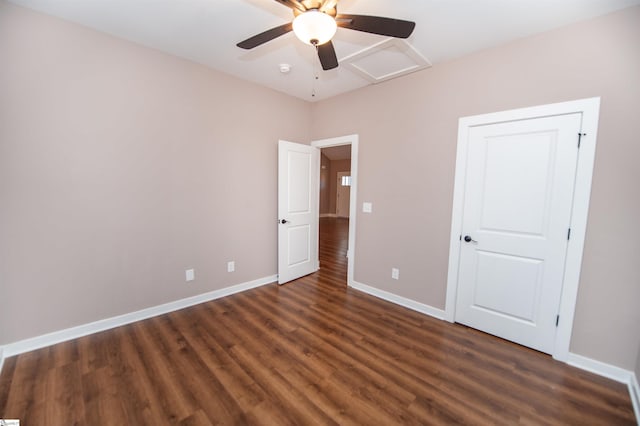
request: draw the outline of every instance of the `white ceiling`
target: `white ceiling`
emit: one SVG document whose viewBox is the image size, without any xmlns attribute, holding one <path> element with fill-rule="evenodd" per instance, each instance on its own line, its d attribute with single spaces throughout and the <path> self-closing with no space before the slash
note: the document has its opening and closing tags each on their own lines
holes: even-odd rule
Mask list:
<svg viewBox="0 0 640 426">
<path fill-rule="evenodd" d="M 10 0 L 14 3 L 53 15 L 206 65 L 210 67 L 309 101 L 325 99 L 373 83 L 345 63 L 332 71 L 321 71 L 314 48 L 304 44 L 291 33 L 249 51 L 237 48 L 235 43 L 292 19 L 292 11 L 273 0 Z M 634 5 L 640 4 L 639 0 L 339 0 L 338 13 L 375 15 L 415 21 L 416 29 L 407 41 L 412 48 L 433 65 L 473 52 L 523 37 Z M 348 57 L 385 40 L 385 37 L 339 28 L 333 40 L 338 59 Z M 291 72 L 283 75 L 278 68 L 281 63 L 291 64 Z M 389 61 L 383 54 L 378 61 Z M 314 73 L 319 74 L 319 80 L 314 80 Z"/>
</svg>

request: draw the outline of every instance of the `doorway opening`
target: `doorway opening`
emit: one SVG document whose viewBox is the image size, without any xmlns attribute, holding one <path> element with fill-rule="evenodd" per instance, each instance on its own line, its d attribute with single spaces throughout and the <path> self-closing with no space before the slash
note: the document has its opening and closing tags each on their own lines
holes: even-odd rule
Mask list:
<svg viewBox="0 0 640 426">
<path fill-rule="evenodd" d="M 357 152 L 358 135 L 352 135 L 341 137 L 314 141 L 311 145 L 320 149 L 321 154 L 319 183 L 320 187 L 319 196 L 319 248 L 320 268 L 336 272 L 336 281 L 350 286 L 353 280 L 357 186 Z"/>
<path fill-rule="evenodd" d="M 350 215 L 349 206 L 351 179 L 351 144 L 329 147 L 320 149 L 321 159 L 319 201 L 319 256 L 320 266 L 335 276 L 338 283 L 346 285 L 349 217 Z"/>
</svg>

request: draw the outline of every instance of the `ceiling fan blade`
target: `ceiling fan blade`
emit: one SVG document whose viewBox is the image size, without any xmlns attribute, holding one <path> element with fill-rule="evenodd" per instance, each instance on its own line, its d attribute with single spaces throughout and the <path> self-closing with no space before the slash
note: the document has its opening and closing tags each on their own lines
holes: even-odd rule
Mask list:
<svg viewBox="0 0 640 426">
<path fill-rule="evenodd" d="M 415 22 L 383 17 L 362 15 L 338 14 L 336 18 L 337 25 L 340 27 L 364 32 L 399 38 L 406 38 L 410 36 L 415 27 Z"/>
<path fill-rule="evenodd" d="M 306 10 L 305 6 L 298 0 L 276 0 L 276 1 L 285 6 L 299 11 L 301 12 L 305 12 Z"/>
<path fill-rule="evenodd" d="M 283 25 L 273 28 L 249 38 L 237 44 L 238 47 L 245 49 L 251 49 L 272 40 L 289 32 L 292 31 L 292 23 L 288 23 Z"/>
<path fill-rule="evenodd" d="M 317 50 L 318 54 L 323 70 L 329 70 L 338 67 L 338 61 L 336 55 L 335 50 L 331 41 L 327 41 L 329 42 L 317 46 Z"/>
</svg>

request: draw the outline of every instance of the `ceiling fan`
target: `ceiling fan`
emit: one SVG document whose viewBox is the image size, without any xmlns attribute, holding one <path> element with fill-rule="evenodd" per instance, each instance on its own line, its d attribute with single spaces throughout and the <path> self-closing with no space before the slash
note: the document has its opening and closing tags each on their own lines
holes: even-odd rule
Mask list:
<svg viewBox="0 0 640 426">
<path fill-rule="evenodd" d="M 416 27 L 414 22 L 384 17 L 347 14 L 337 14 L 337 0 L 274 0 L 293 10 L 294 16 L 293 21 L 270 29 L 247 39 L 237 44 L 238 47 L 245 49 L 252 49 L 287 33 L 293 31 L 300 40 L 316 48 L 321 65 L 324 70 L 328 70 L 338 67 L 338 60 L 331 40 L 338 27 L 370 33 L 399 38 L 408 38 Z"/>
</svg>

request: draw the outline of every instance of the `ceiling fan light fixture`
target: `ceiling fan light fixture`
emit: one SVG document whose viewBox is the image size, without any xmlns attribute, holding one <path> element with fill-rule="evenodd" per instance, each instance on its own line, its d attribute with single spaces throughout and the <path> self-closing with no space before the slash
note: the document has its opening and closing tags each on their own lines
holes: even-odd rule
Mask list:
<svg viewBox="0 0 640 426">
<path fill-rule="evenodd" d="M 310 45 L 321 45 L 330 41 L 335 34 L 337 27 L 335 19 L 329 15 L 316 9 L 312 9 L 298 15 L 293 21 L 293 30 L 297 37 L 303 42 Z"/>
</svg>

